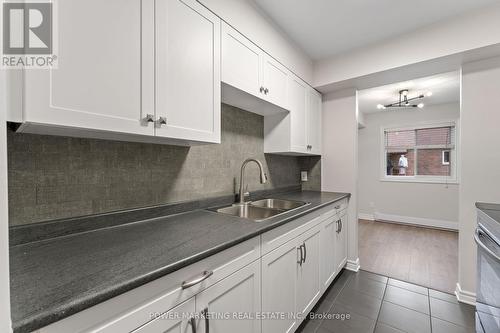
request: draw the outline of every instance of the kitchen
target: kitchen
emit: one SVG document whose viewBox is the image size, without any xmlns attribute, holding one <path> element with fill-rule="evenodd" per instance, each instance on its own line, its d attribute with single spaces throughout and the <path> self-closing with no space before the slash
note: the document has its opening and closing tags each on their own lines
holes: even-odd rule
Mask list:
<svg viewBox="0 0 500 333">
<path fill-rule="evenodd" d="M 425 35 L 430 46 L 444 38 L 457 48 L 408 55 L 406 50 L 397 48 L 399 37 L 386 31 L 384 50 L 393 50 L 398 59 L 383 58 L 375 67 L 369 59 L 381 51 L 377 45 L 362 52 L 354 46 L 326 59 L 314 48 L 307 49 L 301 41 L 317 42 L 322 38 L 292 32 L 298 27 L 281 14 L 285 8 L 291 18 L 307 9 L 295 1 L 284 1 L 172 0 L 85 1 L 71 0 L 30 7 L 29 13 L 38 13 L 50 21 L 52 36 L 29 25 L 29 45 L 16 49 L 14 29 L 9 36 L 12 54 L 30 54 L 32 44 L 50 46 L 52 68 L 1 68 L 2 113 L 1 146 L 2 262 L 1 331 L 26 332 L 272 332 L 315 331 L 336 332 L 367 331 L 411 331 L 383 314 L 384 292 L 391 284 L 387 277 L 364 271 L 358 252 L 358 90 L 460 68 L 461 88 L 460 220 L 458 224 L 458 282 L 455 301 L 473 315 L 476 298 L 476 262 L 473 236 L 477 221 L 475 202 L 500 202 L 494 180 L 470 165 L 488 151 L 488 170 L 495 170 L 498 163 L 493 137 L 496 113 L 485 105 L 484 95 L 498 88 L 498 40 L 477 37 L 481 31 L 497 27 L 500 7 L 491 0 L 475 4 L 465 0 L 454 12 L 408 28 L 408 41 Z M 377 307 L 362 314 L 347 290 L 376 285 Z M 451 317 L 438 317 L 427 314 L 423 330 L 456 327 L 470 332 L 470 321 L 461 326 Z M 479 33 L 454 45 L 459 32 L 456 20 L 467 20 Z M 29 5 L 6 1 L 2 9 L 11 22 Z M 313 314 L 337 314 L 344 319 L 315 319 Z M 483 312 L 494 311 L 496 299 L 487 299 Z M 360 38 L 357 47 L 369 44 Z M 440 33 L 453 27 L 451 35 Z M 500 317 L 492 312 L 493 323 Z M 307 18 L 303 23 L 317 26 Z M 323 5 L 318 2 L 315 16 Z M 345 5 L 346 12 L 356 9 Z"/>
</svg>

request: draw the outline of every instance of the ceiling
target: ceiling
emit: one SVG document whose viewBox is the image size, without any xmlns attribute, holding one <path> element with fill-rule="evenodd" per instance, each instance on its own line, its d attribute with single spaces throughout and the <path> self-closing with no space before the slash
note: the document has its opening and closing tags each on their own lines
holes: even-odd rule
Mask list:
<svg viewBox="0 0 500 333">
<path fill-rule="evenodd" d="M 491 4 L 500 2 L 499 0 L 420 0 L 416 1 L 404 0 L 262 0 L 250 0 L 255 2 L 286 34 L 314 60 L 318 60 L 410 32 L 445 19 Z"/>
<path fill-rule="evenodd" d="M 416 79 L 412 80 L 383 86 L 359 91 L 358 94 L 358 102 L 359 112 L 365 113 L 386 112 L 391 109 L 381 110 L 377 109 L 377 104 L 390 104 L 399 100 L 399 91 L 405 89 L 409 89 L 409 98 L 432 92 L 432 96 L 426 97 L 422 101 L 426 106 L 449 103 L 458 103 L 460 100 L 460 73 L 456 71 L 428 77 Z M 417 109 L 410 109 L 416 111 Z"/>
</svg>

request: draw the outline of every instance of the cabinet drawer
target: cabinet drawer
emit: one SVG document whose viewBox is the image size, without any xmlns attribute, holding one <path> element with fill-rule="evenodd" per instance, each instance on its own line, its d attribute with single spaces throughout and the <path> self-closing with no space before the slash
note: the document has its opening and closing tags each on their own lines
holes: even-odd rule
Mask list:
<svg viewBox="0 0 500 333">
<path fill-rule="evenodd" d="M 210 286 L 256 260 L 260 257 L 260 241 L 259 236 L 249 240 L 158 279 L 73 315 L 43 328 L 39 332 L 61 333 L 72 332 L 130 332 L 153 319 L 152 315 L 165 312 L 194 296 Z M 201 282 L 189 288 L 182 289 L 182 282 L 194 279 L 205 271 L 213 271 L 212 275 Z"/>
<path fill-rule="evenodd" d="M 133 333 L 166 333 L 183 332 L 188 333 L 190 328 L 193 333 L 195 332 L 195 322 L 189 319 L 191 315 L 193 315 L 195 311 L 195 300 L 194 297 L 167 312 L 162 314 L 158 314 L 159 317 L 133 331 Z"/>
<path fill-rule="evenodd" d="M 333 205 L 329 205 L 308 214 L 297 219 L 265 233 L 261 235 L 262 250 L 262 255 L 266 254 L 282 245 L 323 221 L 325 219 L 336 214 L 337 212 L 334 208 L 335 202 Z"/>
<path fill-rule="evenodd" d="M 345 198 L 333 204 L 333 208 L 335 209 L 337 213 L 339 213 L 344 210 L 348 207 L 348 200 L 349 199 Z"/>
</svg>

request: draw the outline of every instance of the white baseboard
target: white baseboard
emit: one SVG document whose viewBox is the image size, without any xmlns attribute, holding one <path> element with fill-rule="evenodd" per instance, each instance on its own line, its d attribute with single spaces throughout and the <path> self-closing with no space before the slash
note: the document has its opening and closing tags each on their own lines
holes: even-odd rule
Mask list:
<svg viewBox="0 0 500 333">
<path fill-rule="evenodd" d="M 463 290 L 462 289 L 459 283 L 457 283 L 456 286 L 455 294 L 457 298 L 458 301 L 475 306 L 476 304 L 476 294 L 472 292 Z"/>
<path fill-rule="evenodd" d="M 370 221 L 374 221 L 375 219 L 373 214 L 359 213 L 358 214 L 358 219 L 368 220 Z"/>
<path fill-rule="evenodd" d="M 433 219 L 414 217 L 395 215 L 376 212 L 375 214 L 358 213 L 358 218 L 368 220 L 374 221 L 375 220 L 405 224 L 430 227 L 444 229 L 458 231 L 458 222 L 449 221 L 443 220 Z"/>
<path fill-rule="evenodd" d="M 351 271 L 358 272 L 360 268 L 360 262 L 358 257 L 356 260 L 347 260 L 346 266 L 345 267 L 346 269 Z"/>
</svg>

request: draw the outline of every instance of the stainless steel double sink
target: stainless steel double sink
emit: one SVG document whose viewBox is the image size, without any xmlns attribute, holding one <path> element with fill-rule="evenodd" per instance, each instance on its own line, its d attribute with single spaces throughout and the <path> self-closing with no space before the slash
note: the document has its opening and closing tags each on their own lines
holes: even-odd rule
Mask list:
<svg viewBox="0 0 500 333">
<path fill-rule="evenodd" d="M 247 202 L 243 204 L 235 204 L 225 207 L 213 209 L 216 212 L 235 216 L 252 220 L 256 222 L 260 222 L 270 218 L 308 205 L 309 203 L 301 201 L 288 200 L 268 198 L 251 202 Z"/>
</svg>

